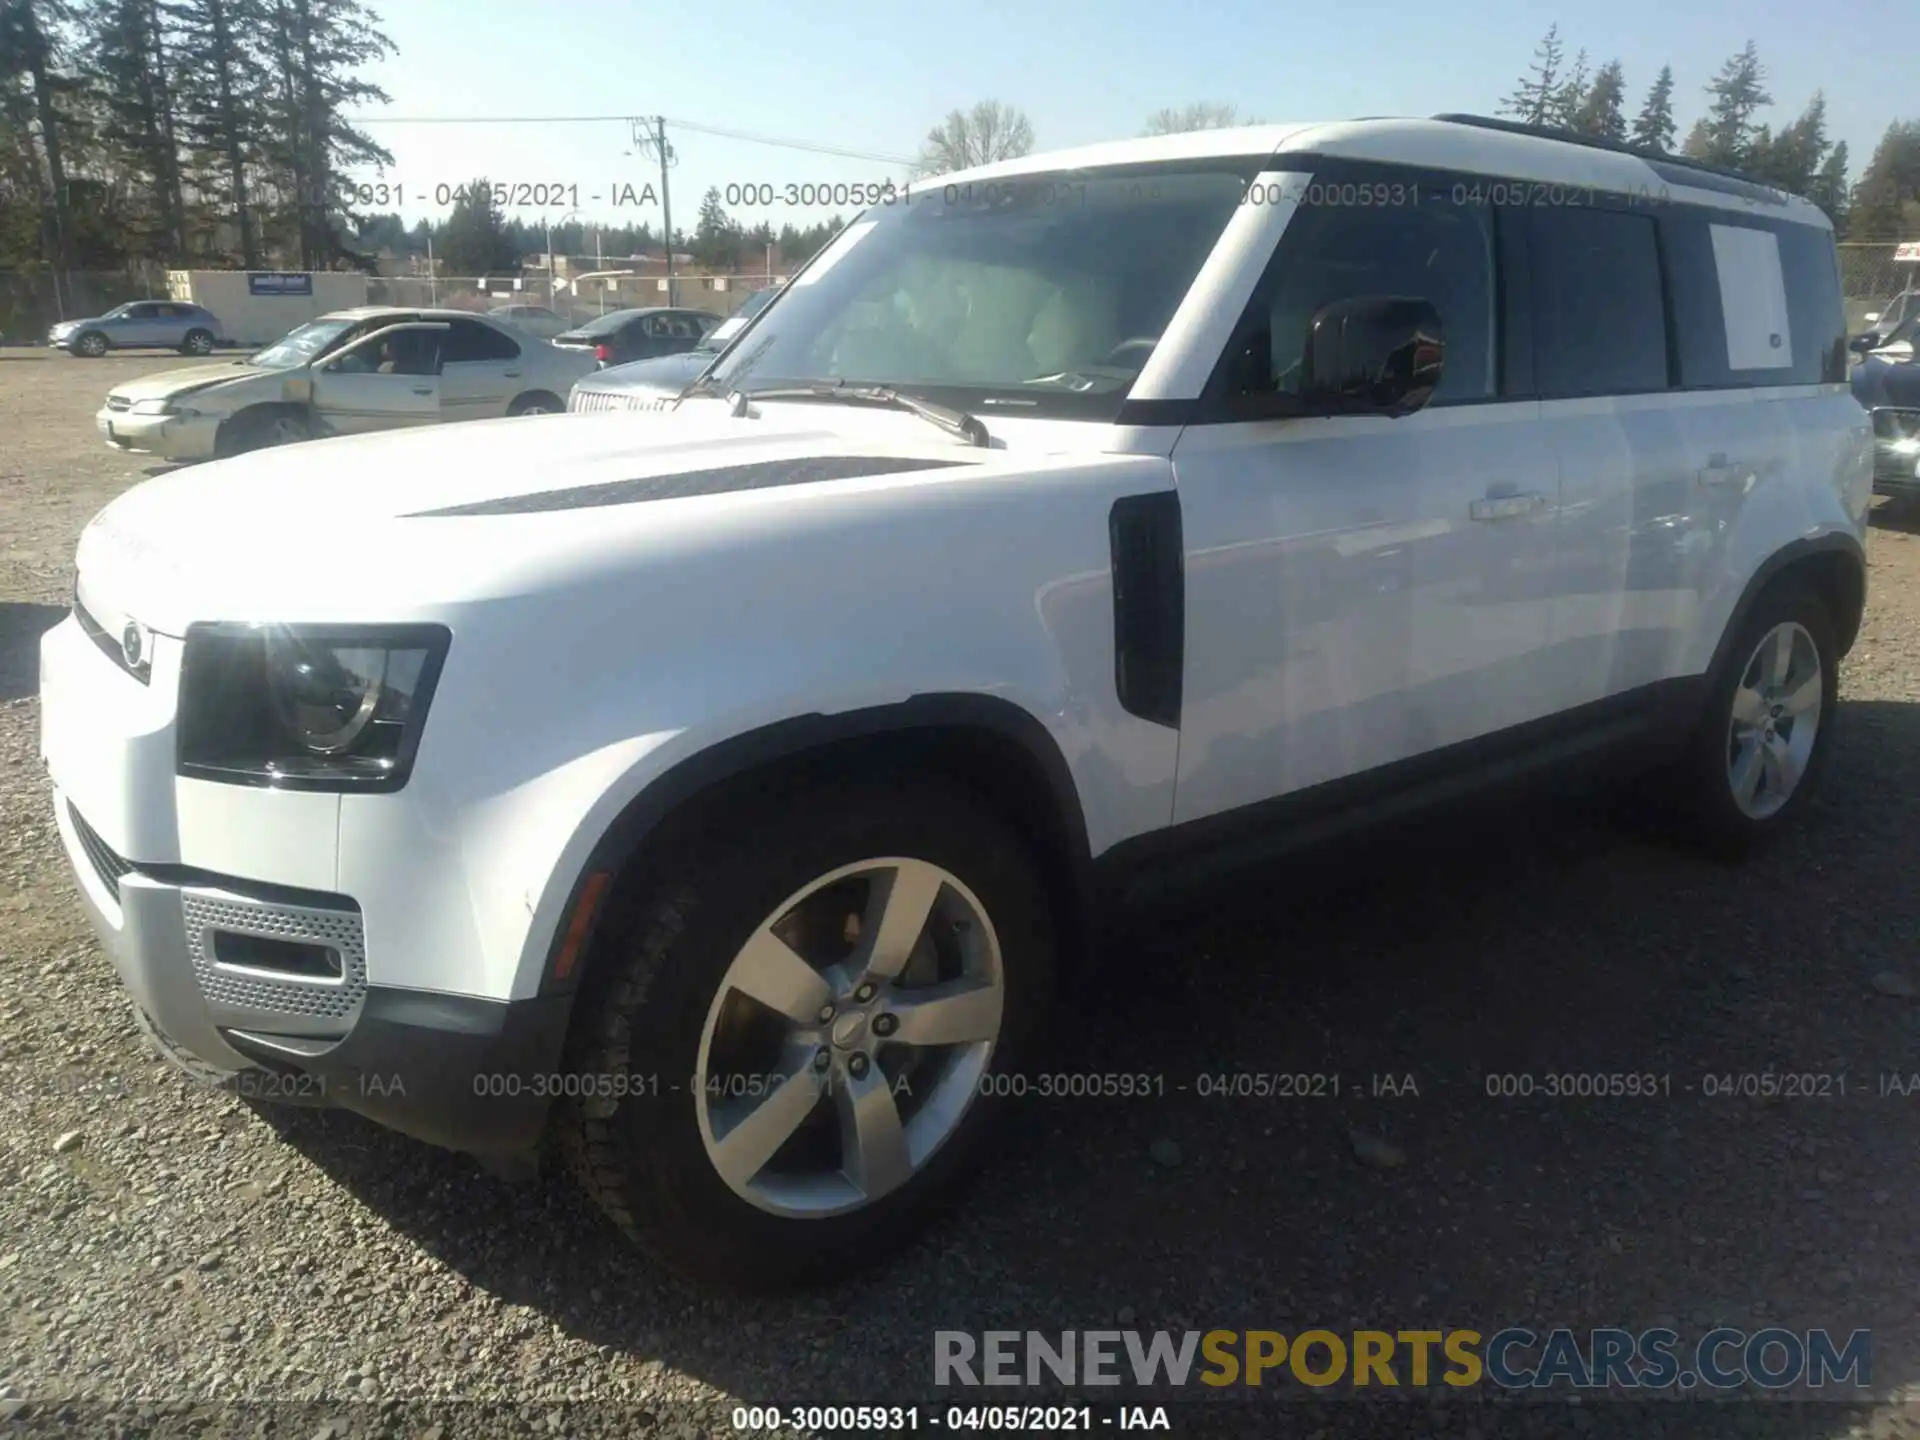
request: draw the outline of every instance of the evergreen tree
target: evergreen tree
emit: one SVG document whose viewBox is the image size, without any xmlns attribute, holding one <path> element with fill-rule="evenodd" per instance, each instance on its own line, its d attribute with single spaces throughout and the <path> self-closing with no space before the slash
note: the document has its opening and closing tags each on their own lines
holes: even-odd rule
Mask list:
<svg viewBox="0 0 1920 1440">
<path fill-rule="evenodd" d="M 129 239 L 140 253 L 178 262 L 186 259 L 188 250 L 182 173 L 174 120 L 171 41 L 158 0 L 96 0 L 82 20 L 88 47 L 88 72 L 102 117 L 100 139 L 119 158 L 146 195 L 147 211 Z"/>
<path fill-rule="evenodd" d="M 72 122 L 67 103 L 80 84 L 64 72 L 61 38 L 74 17 L 66 0 L 0 0 L 0 82 L 10 88 L 9 124 L 25 145 L 40 195 L 42 254 L 60 269 L 69 267 L 72 257 L 69 182 L 65 144 Z"/>
<path fill-rule="evenodd" d="M 720 189 L 716 186 L 708 189 L 701 203 L 691 248 L 697 262 L 710 270 L 729 270 L 738 262 L 741 246 L 739 228 L 723 207 Z"/>
<path fill-rule="evenodd" d="M 215 208 L 215 223 L 230 217 L 237 231 L 240 264 L 249 270 L 262 267 L 263 253 L 252 183 L 261 159 L 261 139 L 267 128 L 266 61 L 259 51 L 259 39 L 268 32 L 267 0 L 171 0 L 180 36 L 180 59 L 176 67 L 177 123 L 195 158 L 194 186 Z"/>
<path fill-rule="evenodd" d="M 1726 60 L 1718 76 L 1705 88 L 1713 98 L 1705 122 L 1702 159 L 1718 165 L 1736 168 L 1745 167 L 1754 155 L 1755 116 L 1773 100 L 1764 88 L 1765 74 L 1752 41 L 1748 42 L 1740 53 Z"/>
<path fill-rule="evenodd" d="M 1552 116 L 1562 82 L 1561 69 L 1563 55 L 1557 24 L 1551 25 L 1535 51 L 1533 64 L 1514 92 L 1501 103 L 1500 112 L 1530 124 L 1546 124 Z"/>
<path fill-rule="evenodd" d="M 1641 110 L 1635 120 L 1628 142 L 1636 148 L 1670 153 L 1677 131 L 1673 110 L 1674 81 L 1671 66 L 1663 66 L 1649 92 Z"/>
<path fill-rule="evenodd" d="M 1572 128 L 1584 135 L 1616 142 L 1624 141 L 1627 128 L 1621 111 L 1624 98 L 1624 75 L 1620 61 L 1614 60 L 1603 65 L 1597 73 L 1582 102 L 1572 117 Z"/>
<path fill-rule="evenodd" d="M 1573 129 L 1578 114 L 1584 105 L 1589 85 L 1587 52 L 1583 48 L 1577 55 L 1566 80 L 1555 89 L 1549 109 L 1548 123 L 1564 129 Z"/>
<path fill-rule="evenodd" d="M 1920 120 L 1891 123 L 1873 154 L 1851 198 L 1850 234 L 1858 240 L 1891 241 L 1920 238 L 1920 225 L 1909 220 L 1909 206 L 1920 199 Z"/>
<path fill-rule="evenodd" d="M 483 276 L 504 271 L 517 271 L 521 251 L 514 246 L 502 209 L 495 204 L 492 183 L 483 176 L 458 189 L 443 231 L 435 239 L 436 259 L 442 262 L 446 274 L 453 276 Z"/>
</svg>

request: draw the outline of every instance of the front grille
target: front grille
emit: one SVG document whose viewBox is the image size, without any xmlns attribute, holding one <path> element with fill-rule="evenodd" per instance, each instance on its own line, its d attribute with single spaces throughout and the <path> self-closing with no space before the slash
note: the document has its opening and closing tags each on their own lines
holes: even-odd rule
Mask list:
<svg viewBox="0 0 1920 1440">
<path fill-rule="evenodd" d="M 189 954 L 202 993 L 209 1002 L 261 1012 L 319 1020 L 347 1020 L 359 1010 L 366 988 L 365 950 L 361 917 L 357 912 L 321 909 L 246 899 L 240 896 L 187 890 L 182 897 Z M 215 931 L 321 947 L 338 957 L 338 975 L 271 974 L 265 969 L 222 964 L 216 954 Z"/>
<path fill-rule="evenodd" d="M 84 820 L 72 803 L 67 802 L 68 815 L 83 850 L 100 881 L 117 902 L 119 898 L 119 881 L 135 868 L 115 853 Z"/>
<path fill-rule="evenodd" d="M 132 402 L 129 398 L 110 395 L 106 403 L 108 410 L 116 412 L 124 412 L 131 409 Z"/>
<path fill-rule="evenodd" d="M 120 638 L 108 634 L 105 628 L 79 601 L 76 587 L 76 596 L 72 606 L 74 617 L 90 640 L 125 673 L 145 685 L 151 683 L 151 659 L 144 655 L 138 665 L 129 664 Z"/>
<path fill-rule="evenodd" d="M 575 390 L 569 398 L 569 409 L 576 413 L 615 411 L 659 411 L 670 409 L 679 397 L 677 393 L 614 391 L 587 391 Z"/>
</svg>

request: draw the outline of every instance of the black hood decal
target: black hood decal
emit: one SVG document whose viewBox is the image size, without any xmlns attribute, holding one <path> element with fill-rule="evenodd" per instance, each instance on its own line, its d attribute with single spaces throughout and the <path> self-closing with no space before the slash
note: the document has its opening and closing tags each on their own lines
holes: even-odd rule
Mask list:
<svg viewBox="0 0 1920 1440">
<path fill-rule="evenodd" d="M 812 457 L 760 462 L 526 494 L 410 514 L 401 518 L 429 518 L 507 515 L 599 507 L 872 476 L 904 473 L 966 464 L 962 461 L 850 456 L 846 457 Z"/>
</svg>

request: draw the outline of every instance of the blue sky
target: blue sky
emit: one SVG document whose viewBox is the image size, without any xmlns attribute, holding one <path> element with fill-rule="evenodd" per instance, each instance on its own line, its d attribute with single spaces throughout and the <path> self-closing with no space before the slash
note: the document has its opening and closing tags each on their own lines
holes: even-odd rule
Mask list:
<svg viewBox="0 0 1920 1440">
<path fill-rule="evenodd" d="M 1138 134 L 1152 110 L 1199 101 L 1236 104 L 1244 115 L 1274 121 L 1492 110 L 1529 64 L 1537 38 L 1557 19 L 1567 50 L 1624 63 L 1631 116 L 1662 63 L 1674 66 L 1681 135 L 1705 106 L 1704 84 L 1750 38 L 1766 64 L 1776 126 L 1794 117 L 1817 89 L 1826 90 L 1830 135 L 1848 141 L 1855 178 L 1889 120 L 1920 117 L 1912 66 L 1920 33 L 1917 0 L 1854 0 L 1847 6 L 1720 0 L 1621 0 L 1576 5 L 1454 0 L 1442 4 L 1362 0 L 1291 6 L 1224 0 L 1193 6 L 1140 0 L 979 0 L 940 9 L 858 0 L 819 5 L 740 0 L 708 9 L 580 0 L 540 8 L 498 0 L 373 0 L 398 54 L 373 74 L 393 99 L 365 116 L 655 115 L 883 155 L 912 157 L 927 129 L 949 110 L 991 96 L 1026 111 L 1040 150 Z M 394 155 L 408 218 L 440 213 L 432 189 L 483 174 L 496 181 L 578 184 L 583 219 L 660 221 L 658 208 L 616 209 L 613 186 L 658 178 L 619 122 L 576 125 L 368 125 Z M 675 228 L 689 228 L 708 185 L 878 181 L 903 175 L 902 167 L 669 129 L 680 161 L 672 173 Z M 828 211 L 736 208 L 739 219 L 808 224 Z M 515 214 L 559 220 L 564 208 Z"/>
</svg>

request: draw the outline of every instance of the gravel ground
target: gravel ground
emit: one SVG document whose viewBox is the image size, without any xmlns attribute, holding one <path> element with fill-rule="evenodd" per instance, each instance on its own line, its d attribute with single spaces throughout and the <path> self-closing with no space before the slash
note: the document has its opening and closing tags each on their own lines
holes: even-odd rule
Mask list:
<svg viewBox="0 0 1920 1440">
<path fill-rule="evenodd" d="M 1061 1069 L 1165 1076 L 1163 1098 L 1032 1103 L 946 1228 L 893 1265 L 825 1292 L 754 1302 L 699 1293 L 631 1252 L 560 1176 L 516 1187 L 345 1114 L 256 1109 L 190 1085 L 148 1055 L 71 890 L 37 756 L 34 636 L 63 612 L 77 531 L 99 506 L 149 471 L 100 445 L 90 418 L 109 382 L 179 363 L 168 356 L 87 361 L 0 350 L 0 1264 L 0 1414 L 44 1434 L 720 1434 L 735 1403 L 950 1404 L 929 1373 L 935 1329 L 1372 1328 L 1647 1325 L 1873 1329 L 1873 1403 L 1492 1406 L 1477 1401 L 1194 1406 L 1174 1411 L 1175 1433 L 1920 1435 L 1920 1413 L 1900 1399 L 1920 1372 L 1920 1238 L 1905 1219 L 1920 1166 L 1920 1098 L 1881 1097 L 1878 1076 L 1919 1073 L 1920 901 L 1908 846 L 1920 840 L 1920 532 L 1883 513 L 1871 537 L 1872 605 L 1844 678 L 1845 712 L 1822 799 L 1802 833 L 1766 860 L 1735 870 L 1688 859 L 1587 804 L 1541 801 L 1270 878 L 1237 900 L 1142 933 L 1110 961 L 1117 983 L 1062 1036 Z M 1572 1102 L 1488 1099 L 1488 1073 L 1552 1070 L 1669 1074 L 1669 1098 Z M 1196 1077 L 1233 1071 L 1339 1073 L 1340 1099 L 1201 1099 Z M 1708 1099 L 1702 1078 L 1770 1069 L 1846 1075 L 1847 1099 Z M 1418 1094 L 1372 1096 L 1374 1074 L 1412 1077 Z"/>
</svg>

